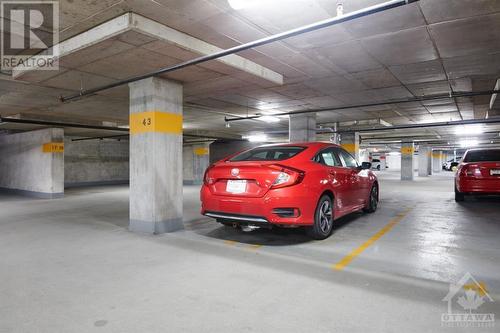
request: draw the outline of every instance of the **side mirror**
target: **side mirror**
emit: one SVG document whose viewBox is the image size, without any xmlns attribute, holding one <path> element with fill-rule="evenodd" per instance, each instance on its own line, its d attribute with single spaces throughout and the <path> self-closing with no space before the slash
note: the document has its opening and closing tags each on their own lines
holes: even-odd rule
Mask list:
<svg viewBox="0 0 500 333">
<path fill-rule="evenodd" d="M 362 162 L 361 169 L 365 170 L 369 169 L 367 170 L 371 169 L 372 163 L 368 162 Z"/>
</svg>

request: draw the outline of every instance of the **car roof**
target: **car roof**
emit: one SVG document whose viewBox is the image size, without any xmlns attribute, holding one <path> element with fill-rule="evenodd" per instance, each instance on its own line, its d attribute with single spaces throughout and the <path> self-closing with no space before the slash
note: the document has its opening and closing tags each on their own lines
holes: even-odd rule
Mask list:
<svg viewBox="0 0 500 333">
<path fill-rule="evenodd" d="M 468 149 L 467 152 L 472 151 L 479 151 L 494 150 L 500 150 L 500 148 L 470 148 L 472 149 Z"/>
<path fill-rule="evenodd" d="M 255 147 L 255 148 L 266 147 L 284 147 L 288 146 L 295 147 L 297 146 L 302 147 L 316 147 L 318 148 L 330 146 L 339 146 L 339 145 L 329 142 L 317 141 L 313 141 L 315 142 L 298 142 L 282 143 L 268 144 Z"/>
</svg>

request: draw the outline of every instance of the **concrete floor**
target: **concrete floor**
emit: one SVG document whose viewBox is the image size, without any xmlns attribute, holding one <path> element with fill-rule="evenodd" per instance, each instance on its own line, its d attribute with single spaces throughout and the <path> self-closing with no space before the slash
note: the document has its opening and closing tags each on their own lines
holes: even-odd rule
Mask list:
<svg viewBox="0 0 500 333">
<path fill-rule="evenodd" d="M 185 187 L 185 231 L 158 236 L 139 235 L 128 232 L 128 188 L 119 186 L 68 189 L 63 200 L 36 200 L 4 195 L 0 198 L 0 332 L 235 332 L 244 331 L 267 332 L 488 332 L 498 331 L 500 323 L 494 328 L 442 328 L 441 314 L 447 312 L 447 303 L 442 300 L 448 292 L 450 282 L 457 282 L 467 271 L 486 284 L 488 292 L 495 302 L 486 302 L 478 312 L 500 314 L 500 198 L 473 199 L 460 204 L 454 203 L 452 173 L 444 173 L 412 182 L 399 182 L 399 173 L 383 171 L 380 175 L 381 201 L 379 210 L 372 215 L 354 214 L 340 220 L 333 235 L 325 241 L 311 241 L 299 230 L 241 232 L 223 227 L 199 215 L 198 187 Z M 389 224 L 391 228 L 340 271 L 333 269 L 335 265 Z"/>
</svg>

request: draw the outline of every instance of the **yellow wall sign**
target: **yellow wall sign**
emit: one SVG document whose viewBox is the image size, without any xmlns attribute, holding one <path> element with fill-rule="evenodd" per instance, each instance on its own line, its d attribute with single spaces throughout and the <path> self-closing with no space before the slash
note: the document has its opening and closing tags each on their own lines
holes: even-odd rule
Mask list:
<svg viewBox="0 0 500 333">
<path fill-rule="evenodd" d="M 209 153 L 209 149 L 207 148 L 197 148 L 195 149 L 194 150 L 194 154 L 200 156 L 204 155 L 208 155 Z"/>
<path fill-rule="evenodd" d="M 45 153 L 63 153 L 64 151 L 64 143 L 56 142 L 53 142 L 44 144 L 43 143 L 42 150 Z"/>
<path fill-rule="evenodd" d="M 401 149 L 401 153 L 404 155 L 412 155 L 414 152 L 414 148 L 412 147 L 402 147 Z"/>
<path fill-rule="evenodd" d="M 135 134 L 148 133 L 152 132 L 155 133 L 182 134 L 182 128 L 183 118 L 181 114 L 177 114 L 157 111 L 146 111 L 148 112 L 135 113 L 130 115 L 130 134 L 134 135 Z"/>
</svg>

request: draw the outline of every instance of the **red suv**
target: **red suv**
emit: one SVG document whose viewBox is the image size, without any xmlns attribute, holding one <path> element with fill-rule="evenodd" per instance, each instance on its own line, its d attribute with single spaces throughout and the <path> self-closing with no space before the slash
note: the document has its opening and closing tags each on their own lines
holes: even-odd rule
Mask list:
<svg viewBox="0 0 500 333">
<path fill-rule="evenodd" d="M 460 164 L 455 179 L 455 201 L 464 201 L 466 195 L 500 195 L 500 149 L 473 149 L 467 151 Z"/>
<path fill-rule="evenodd" d="M 226 225 L 247 227 L 270 227 L 274 226 L 289 227 L 306 226 L 314 239 L 325 239 L 332 233 L 334 220 L 350 213 L 361 210 L 373 213 L 377 208 L 379 196 L 379 186 L 376 176 L 370 170 L 371 164 L 366 162 L 359 166 L 353 156 L 339 146 L 328 143 L 309 142 L 302 143 L 267 145 L 251 149 L 227 158 L 212 165 L 205 172 L 204 183 L 201 189 L 202 214 L 214 218 L 219 222 Z"/>
</svg>

